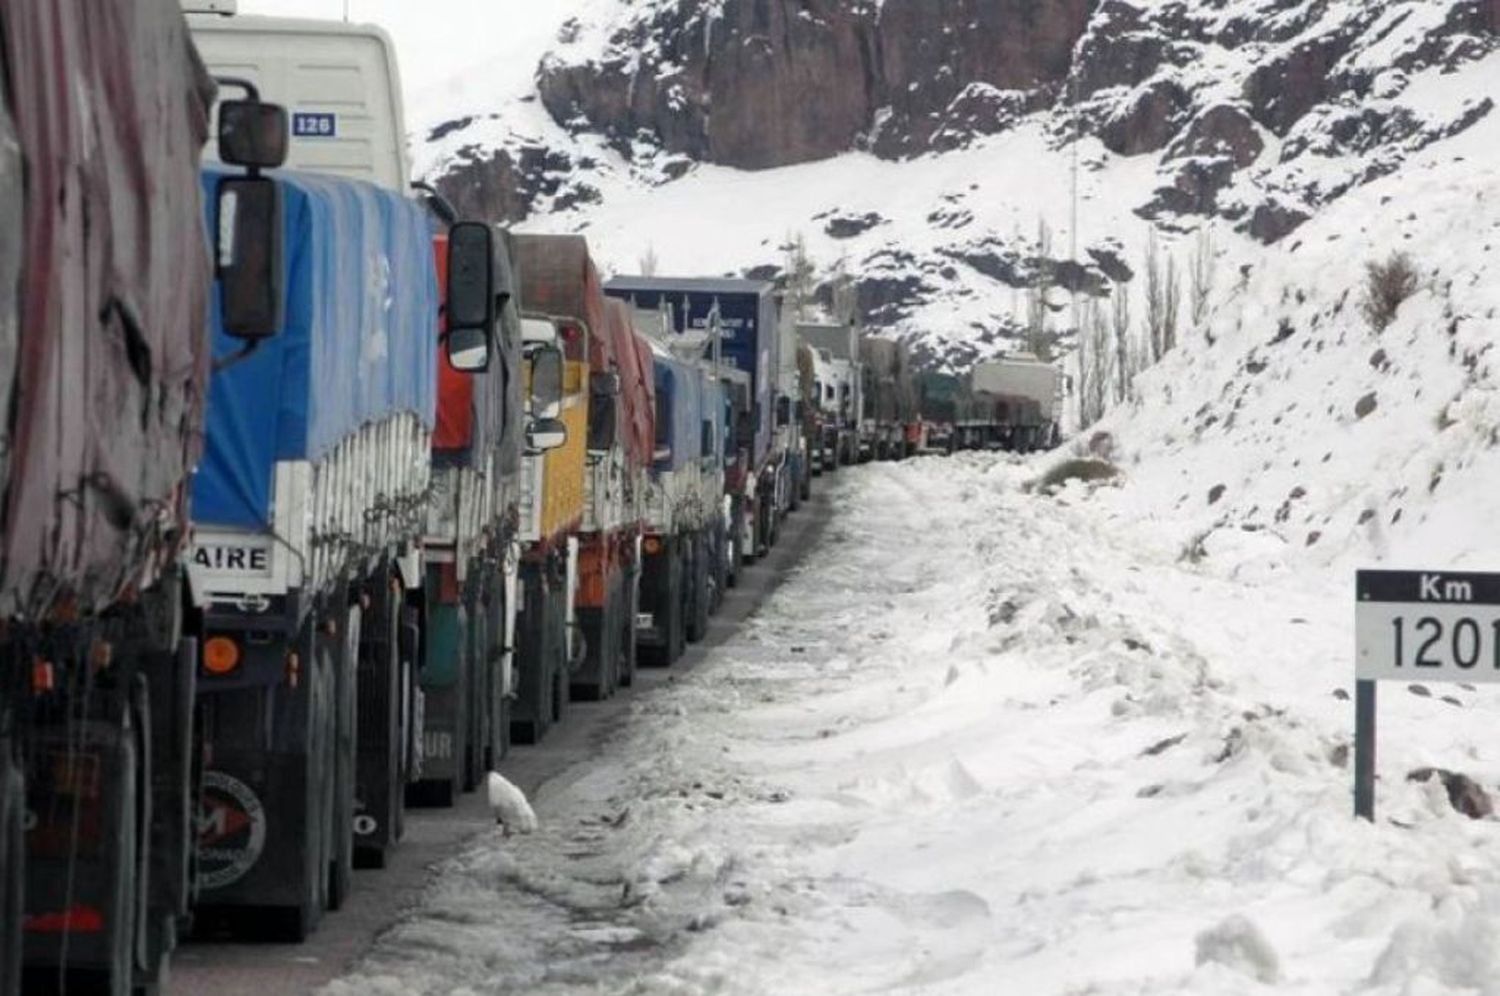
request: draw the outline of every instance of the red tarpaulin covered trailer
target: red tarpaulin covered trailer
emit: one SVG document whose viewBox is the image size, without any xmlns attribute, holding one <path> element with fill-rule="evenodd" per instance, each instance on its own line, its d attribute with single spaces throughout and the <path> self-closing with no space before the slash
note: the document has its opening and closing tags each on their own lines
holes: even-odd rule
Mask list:
<svg viewBox="0 0 1500 996">
<path fill-rule="evenodd" d="M 0 391 L 13 392 L 4 466 L 4 574 L 0 581 L 0 613 L 35 616 L 64 603 L 86 613 L 107 606 L 128 585 L 146 582 L 186 536 L 185 478 L 200 449 L 208 354 L 206 324 L 210 280 L 197 164 L 207 133 L 213 86 L 190 43 L 177 0 L 5 0 L 0 9 L 9 105 L 24 164 L 27 190 L 19 223 L 6 217 L 0 240 L 21 245 L 17 337 L 13 352 L 0 351 Z"/>
</svg>

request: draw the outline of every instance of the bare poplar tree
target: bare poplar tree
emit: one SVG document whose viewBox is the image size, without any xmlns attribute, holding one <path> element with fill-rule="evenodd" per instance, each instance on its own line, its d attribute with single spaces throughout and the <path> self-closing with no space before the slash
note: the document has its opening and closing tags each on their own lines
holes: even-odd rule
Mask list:
<svg viewBox="0 0 1500 996">
<path fill-rule="evenodd" d="M 805 238 L 799 233 L 787 241 L 784 270 L 786 283 L 786 297 L 793 319 L 800 320 L 806 317 L 807 304 L 812 298 L 815 269 L 807 251 Z"/>
<path fill-rule="evenodd" d="M 1124 282 L 1115 283 L 1113 291 L 1112 316 L 1113 347 L 1115 355 L 1115 400 L 1117 404 L 1124 402 L 1130 393 L 1133 380 L 1131 339 L 1133 334 L 1130 306 L 1129 286 Z"/>
<path fill-rule="evenodd" d="M 852 278 L 847 270 L 846 260 L 841 256 L 835 266 L 831 279 L 831 309 L 833 321 L 837 324 L 846 326 L 856 322 L 858 309 L 857 289 Z"/>
<path fill-rule="evenodd" d="M 1047 295 L 1053 281 L 1052 246 L 1052 235 L 1050 227 L 1045 220 L 1040 220 L 1038 228 L 1037 251 L 1027 295 L 1027 317 L 1026 334 L 1028 350 L 1042 360 L 1051 359 L 1051 348 L 1047 333 Z"/>
<path fill-rule="evenodd" d="M 1177 334 L 1182 300 L 1182 284 L 1175 256 L 1168 253 L 1164 294 L 1164 302 L 1162 332 L 1163 353 L 1168 352 L 1175 348 L 1178 338 Z"/>
<path fill-rule="evenodd" d="M 1191 263 L 1190 282 L 1191 316 L 1194 329 L 1206 332 L 1205 326 L 1217 270 L 1217 261 L 1212 230 L 1206 223 L 1198 229 Z"/>
<path fill-rule="evenodd" d="M 1146 281 L 1146 311 L 1147 361 L 1153 364 L 1158 361 L 1165 350 L 1164 332 L 1166 321 L 1166 290 L 1161 258 L 1161 251 L 1156 229 L 1152 226 L 1149 235 L 1145 269 Z"/>
<path fill-rule="evenodd" d="M 657 274 L 659 267 L 659 259 L 653 244 L 648 244 L 638 262 L 640 276 L 652 277 Z"/>
<path fill-rule="evenodd" d="M 1092 405 L 1092 398 L 1095 392 L 1092 380 L 1096 364 L 1093 353 L 1091 337 L 1082 330 L 1078 330 L 1076 335 L 1075 358 L 1076 364 L 1075 385 L 1078 402 L 1078 422 L 1080 431 L 1088 428 L 1096 419 Z M 1090 307 L 1095 303 L 1091 299 Z"/>
</svg>

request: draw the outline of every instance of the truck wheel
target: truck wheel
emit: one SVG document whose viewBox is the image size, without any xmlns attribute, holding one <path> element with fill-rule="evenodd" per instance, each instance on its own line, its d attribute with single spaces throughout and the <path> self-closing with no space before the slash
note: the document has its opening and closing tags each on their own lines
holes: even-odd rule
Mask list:
<svg viewBox="0 0 1500 996">
<path fill-rule="evenodd" d="M 705 537 L 700 534 L 694 541 L 688 597 L 689 610 L 686 614 L 685 633 L 687 643 L 698 643 L 705 637 L 708 625 L 710 596 L 708 566 L 708 544 Z"/>
</svg>

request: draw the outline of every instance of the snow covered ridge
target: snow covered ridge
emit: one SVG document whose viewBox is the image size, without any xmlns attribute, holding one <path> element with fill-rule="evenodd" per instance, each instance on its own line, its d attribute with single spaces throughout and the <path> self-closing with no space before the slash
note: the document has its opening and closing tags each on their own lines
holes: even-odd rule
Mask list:
<svg viewBox="0 0 1500 996">
<path fill-rule="evenodd" d="M 1181 563 L 1173 539 L 1115 504 L 1126 490 L 1069 488 L 1052 498 L 1023 491 L 1041 466 L 967 455 L 854 468 L 835 482 L 836 513 L 826 543 L 714 660 L 636 703 L 629 725 L 584 768 L 550 785 L 536 800 L 544 831 L 528 838 L 487 835 L 444 867 L 419 909 L 326 996 L 515 992 L 838 996 L 875 992 L 945 996 L 1209 996 L 1257 993 L 1443 996 L 1491 992 L 1500 964 L 1500 863 L 1493 819 L 1472 821 L 1453 811 L 1439 783 L 1406 778 L 1425 764 L 1456 765 L 1490 787 L 1500 780 L 1495 693 L 1452 687 L 1427 697 L 1393 692 L 1382 705 L 1381 823 L 1367 826 L 1350 816 L 1351 589 L 1340 570 L 1273 580 L 1233 578 L 1233 560 Z"/>
<path fill-rule="evenodd" d="M 1045 265 L 1056 277 L 1051 323 L 1068 339 L 1067 290 L 1108 293 L 1140 271 L 1147 227 L 1158 225 L 1167 240 L 1207 223 L 1215 228 L 1226 275 L 1261 259 L 1263 242 L 1282 240 L 1344 196 L 1381 177 L 1406 178 L 1415 159 L 1439 153 L 1493 116 L 1496 69 L 1484 56 L 1495 46 L 1500 8 L 1490 0 L 1101 2 L 1074 23 L 1059 13 L 1029 29 L 1049 45 L 1017 64 L 998 30 L 979 31 L 906 16 L 913 0 L 794 9 L 784 4 L 581 1 L 559 8 L 560 34 L 539 61 L 539 77 L 501 86 L 485 75 L 454 86 L 417 117 L 430 123 L 421 160 L 462 208 L 552 231 L 586 231 L 605 264 L 626 273 L 651 249 L 665 272 L 776 274 L 789 236 L 802 233 L 826 280 L 841 261 L 872 324 L 911 340 L 920 353 L 958 366 L 1011 345 L 1024 321 L 1021 292 Z M 1085 137 L 1079 146 L 1078 268 L 1070 260 L 1074 110 Z M 864 74 L 860 45 L 878 36 L 886 61 L 910 50 L 897 68 Z M 986 0 L 976 17 L 999 17 L 1032 42 L 1007 0 Z M 815 161 L 752 172 L 711 163 L 716 158 L 762 165 L 811 156 Z M 763 8 L 779 30 L 757 32 L 754 12 Z M 1043 220 L 1054 233 L 1046 255 L 1036 233 Z M 764 71 L 747 55 L 725 56 L 765 49 Z M 987 49 L 970 38 L 1002 38 Z"/>
<path fill-rule="evenodd" d="M 1221 554 L 1235 558 L 1239 569 L 1282 573 L 1300 564 L 1422 566 L 1434 564 L 1492 570 L 1500 566 L 1500 547 L 1489 524 L 1500 519 L 1500 175 L 1490 151 L 1500 143 L 1500 120 L 1492 118 L 1453 140 L 1415 156 L 1402 172 L 1359 187 L 1240 271 L 1223 275 L 1216 308 L 1159 366 L 1137 379 L 1137 397 L 1108 416 L 1098 429 L 1110 435 L 1130 483 L 1121 500 L 1163 524 L 1186 554 L 1211 562 Z M 1387 260 L 1393 252 L 1406 253 L 1416 273 L 1415 290 L 1382 331 L 1363 312 L 1369 263 Z M 1491 56 L 1478 68 L 1500 80 L 1500 56 Z"/>
</svg>

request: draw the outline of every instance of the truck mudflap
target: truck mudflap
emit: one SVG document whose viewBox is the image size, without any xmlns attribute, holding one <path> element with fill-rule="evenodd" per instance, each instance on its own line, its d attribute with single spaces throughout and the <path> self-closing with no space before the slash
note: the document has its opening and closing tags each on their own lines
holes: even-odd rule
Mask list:
<svg viewBox="0 0 1500 996">
<path fill-rule="evenodd" d="M 400 578 L 392 574 L 376 579 L 365 592 L 367 603 L 360 633 L 357 692 L 357 748 L 353 824 L 354 860 L 357 867 L 385 867 L 387 850 L 396 844 L 401 826 L 400 813 L 406 779 L 407 750 L 404 742 L 406 702 L 405 682 L 410 680 L 401 651 L 401 612 L 403 596 Z"/>
<path fill-rule="evenodd" d="M 562 720 L 569 696 L 568 667 L 568 620 L 571 596 L 566 580 L 566 571 L 556 550 L 544 560 L 524 562 L 520 568 L 517 628 L 517 695 L 512 707 L 511 738 L 513 743 L 526 744 L 539 742 L 549 728 Z"/>
<path fill-rule="evenodd" d="M 601 580 L 604 590 L 602 605 L 577 607 L 577 619 L 584 641 L 584 660 L 570 678 L 570 694 L 573 699 L 581 701 L 598 701 L 610 697 L 621 684 L 623 644 L 620 635 L 623 627 L 628 626 L 627 613 L 629 609 L 626 572 L 622 569 L 613 569 Z"/>
<path fill-rule="evenodd" d="M 460 793 L 466 729 L 462 713 L 469 686 L 468 610 L 462 601 L 446 601 L 439 589 L 435 597 L 429 594 L 419 675 L 423 701 L 423 717 L 420 733 L 423 759 L 420 780 L 406 788 L 406 801 L 411 806 L 452 806 Z"/>
<path fill-rule="evenodd" d="M 40 985 L 55 984 L 61 967 L 71 976 L 106 977 L 117 991 L 127 991 L 134 967 L 137 897 L 147 884 L 139 882 L 140 833 L 148 808 L 138 780 L 143 736 L 127 710 L 110 709 L 116 716 L 74 722 L 34 734 L 26 791 L 28 815 L 25 913 L 23 918 L 25 977 Z M 23 991 L 32 988 L 32 982 L 23 982 Z"/>
<path fill-rule="evenodd" d="M 14 745 L 8 737 L 0 735 L 0 926 L 0 982 L 0 992 L 12 993 L 20 991 L 22 924 L 24 892 L 24 859 L 26 806 L 24 777 L 14 753 Z M 0 728 L 8 728 L 9 721 L 0 724 Z"/>
<path fill-rule="evenodd" d="M 192 898 L 191 866 L 196 846 L 193 823 L 198 804 L 198 787 L 196 783 L 194 720 L 199 640 L 195 637 L 183 637 L 175 654 L 161 653 L 147 669 L 151 711 L 151 802 L 149 887 L 145 944 L 144 982 L 159 982 L 166 960 L 177 943 L 179 926 L 190 913 Z"/>
<path fill-rule="evenodd" d="M 245 641 L 237 679 L 224 683 L 206 676 L 200 687 L 206 758 L 197 828 L 199 883 L 197 922 L 202 926 L 228 925 L 237 932 L 268 933 L 292 941 L 302 941 L 315 927 L 328 900 L 329 866 L 337 851 L 334 839 L 337 719 L 336 649 L 316 630 L 316 616 L 308 616 L 295 638 L 279 634 L 258 636 L 258 642 Z"/>
<path fill-rule="evenodd" d="M 676 535 L 649 537 L 644 547 L 643 570 L 640 585 L 640 604 L 636 628 L 636 642 L 640 663 L 645 666 L 671 666 L 683 653 L 685 641 L 686 613 L 685 587 L 690 573 L 691 539 Z"/>
</svg>

